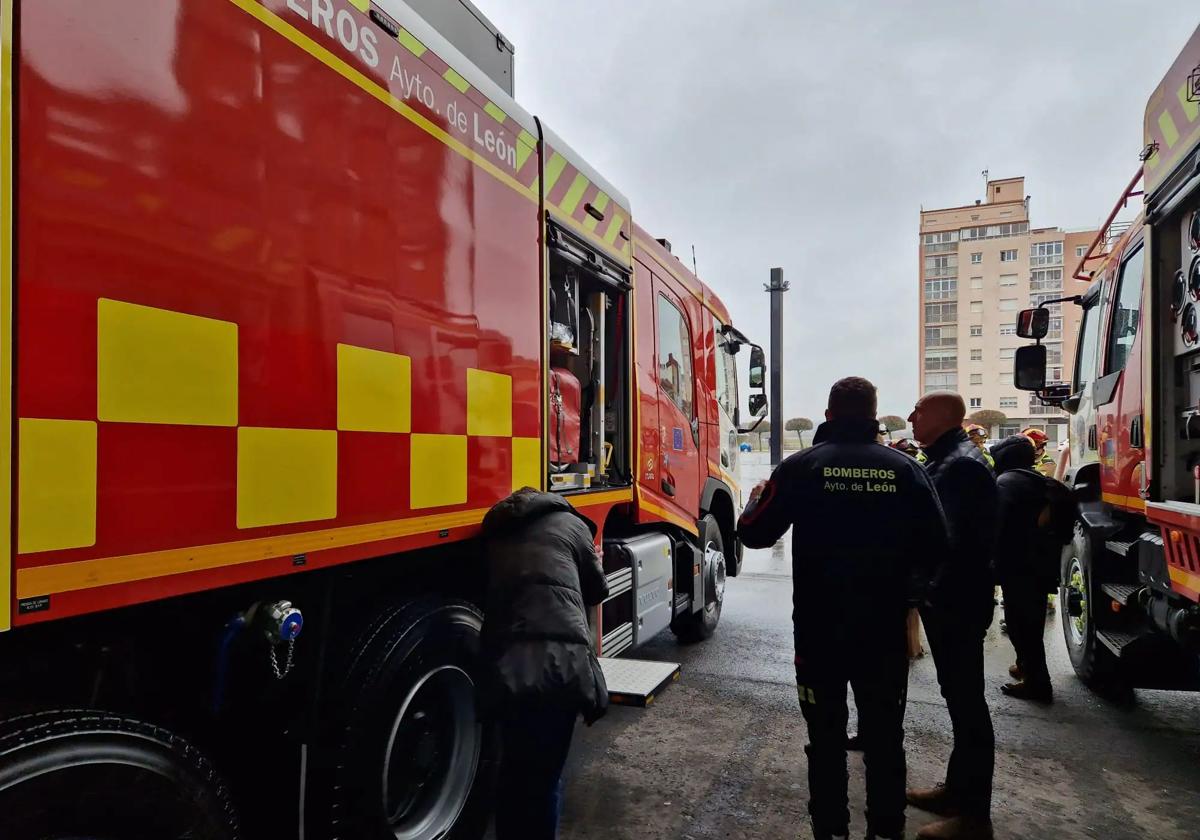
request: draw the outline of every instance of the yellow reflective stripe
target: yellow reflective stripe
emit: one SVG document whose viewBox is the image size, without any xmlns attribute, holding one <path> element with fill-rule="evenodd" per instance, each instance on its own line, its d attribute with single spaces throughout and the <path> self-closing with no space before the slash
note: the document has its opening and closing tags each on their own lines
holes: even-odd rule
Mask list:
<svg viewBox="0 0 1200 840">
<path fill-rule="evenodd" d="M 1158 118 L 1158 124 L 1163 135 L 1164 140 L 1168 148 L 1174 147 L 1179 138 L 1179 133 L 1172 116 L 1169 111 L 1163 111 Z"/>
<path fill-rule="evenodd" d="M 11 443 L 12 411 L 12 306 L 13 210 L 12 202 L 13 160 L 12 68 L 13 64 L 13 1 L 0 3 L 0 632 L 11 628 L 12 572 L 11 537 L 11 495 L 12 473 Z"/>
<path fill-rule="evenodd" d="M 461 93 L 465 93 L 470 87 L 469 82 L 456 71 L 452 67 L 448 67 L 442 77 Z"/>
<path fill-rule="evenodd" d="M 493 103 L 489 101 L 485 104 L 484 109 L 486 113 L 493 117 L 498 122 L 502 124 L 507 120 L 507 114 L 505 112 Z"/>
<path fill-rule="evenodd" d="M 566 215 L 571 216 L 577 208 L 579 202 L 587 188 L 589 181 L 582 173 L 578 173 L 572 183 L 566 194 L 559 205 L 560 210 Z"/>
<path fill-rule="evenodd" d="M 479 524 L 487 512 L 484 508 L 457 512 L 230 542 L 20 569 L 17 573 L 17 598 L 24 598 L 133 582 L 169 575 L 214 569 L 247 563 L 428 533 Z"/>
<path fill-rule="evenodd" d="M 400 44 L 416 57 L 421 58 L 427 50 L 426 46 L 406 29 L 401 28 L 397 37 Z"/>
<path fill-rule="evenodd" d="M 462 143 L 371 79 L 254 0 L 227 0 L 323 63 L 360 88 L 407 119 L 423 131 L 484 170 L 521 195 L 536 203 L 536 192 L 530 188 L 520 184 L 516 179 L 493 164 L 488 158 Z"/>
<path fill-rule="evenodd" d="M 625 221 L 625 217 L 619 212 L 614 215 L 614 217 L 604 237 L 604 241 L 610 245 L 614 242 L 620 232 Z"/>
<path fill-rule="evenodd" d="M 614 504 L 632 501 L 632 490 L 624 490 L 600 493 L 588 493 L 564 497 L 576 509 L 607 504 Z"/>
<path fill-rule="evenodd" d="M 1185 82 L 1179 89 L 1177 93 L 1177 97 L 1185 115 L 1189 122 L 1195 121 L 1200 113 L 1200 104 L 1189 98 L 1191 87 L 1189 83 Z"/>
<path fill-rule="evenodd" d="M 368 12 L 370 4 L 370 0 L 348 0 L 349 3 L 360 11 L 365 13 Z"/>
<path fill-rule="evenodd" d="M 1174 566 L 1168 566 L 1169 575 L 1172 581 L 1181 585 L 1195 592 L 1200 593 L 1200 577 Z"/>
<path fill-rule="evenodd" d="M 526 161 L 532 152 L 536 149 L 537 143 L 536 138 L 523 128 L 518 136 L 517 151 L 517 167 L 518 171 L 523 168 Z"/>
<path fill-rule="evenodd" d="M 647 500 L 643 497 L 640 501 L 640 507 L 648 512 L 653 514 L 666 521 L 677 526 L 694 535 L 698 535 L 698 529 L 695 524 L 682 517 Z"/>
<path fill-rule="evenodd" d="M 545 165 L 545 183 L 544 192 L 547 196 L 555 185 L 565 169 L 567 162 L 565 158 L 556 152 L 551 157 Z M 535 192 L 537 182 L 535 179 Z"/>
<path fill-rule="evenodd" d="M 595 199 L 591 203 L 594 209 L 602 213 L 608 206 L 610 199 L 608 195 L 603 192 L 599 192 Z M 584 220 L 583 224 L 586 230 L 594 232 L 600 220 L 589 214 Z"/>
</svg>

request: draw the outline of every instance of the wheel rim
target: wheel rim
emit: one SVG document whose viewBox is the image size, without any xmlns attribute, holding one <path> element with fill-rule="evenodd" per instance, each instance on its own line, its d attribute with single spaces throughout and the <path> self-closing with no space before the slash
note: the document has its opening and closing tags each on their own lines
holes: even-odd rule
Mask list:
<svg viewBox="0 0 1200 840">
<path fill-rule="evenodd" d="M 385 816 L 397 840 L 433 840 L 443 836 L 455 824 L 469 797 L 482 745 L 482 731 L 475 714 L 474 681 L 460 668 L 448 665 L 431 670 L 415 683 L 404 698 L 392 727 L 384 755 L 382 796 Z"/>
<path fill-rule="evenodd" d="M 1064 620 L 1067 627 L 1071 643 L 1076 647 L 1082 646 L 1086 637 L 1088 617 L 1086 585 L 1080 560 L 1076 557 L 1072 557 L 1064 588 L 1063 598 Z M 1080 605 L 1079 616 L 1071 615 L 1070 603 L 1077 598 Z"/>
<path fill-rule="evenodd" d="M 726 562 L 722 551 L 717 547 L 713 541 L 708 541 L 705 550 L 705 566 L 708 571 L 710 584 L 707 588 L 705 610 L 710 613 L 717 611 L 721 608 L 726 584 Z"/>
</svg>

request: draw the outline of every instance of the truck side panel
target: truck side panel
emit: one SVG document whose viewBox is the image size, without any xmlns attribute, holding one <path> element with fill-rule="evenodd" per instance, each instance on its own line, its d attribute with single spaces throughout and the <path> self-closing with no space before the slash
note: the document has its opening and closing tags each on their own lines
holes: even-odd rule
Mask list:
<svg viewBox="0 0 1200 840">
<path fill-rule="evenodd" d="M 336 4 L 330 27 L 294 12 L 305 2 L 234 0 L 119 3 L 99 12 L 85 0 L 40 0 L 19 5 L 17 448 L 16 623 L 39 621 L 469 536 L 489 505 L 518 485 L 540 482 L 541 317 L 536 154 L 524 147 L 501 159 L 460 138 L 455 126 L 486 119 L 512 141 L 524 129 L 453 73 L 431 73 L 436 57 L 375 27 L 351 4 Z"/>
</svg>

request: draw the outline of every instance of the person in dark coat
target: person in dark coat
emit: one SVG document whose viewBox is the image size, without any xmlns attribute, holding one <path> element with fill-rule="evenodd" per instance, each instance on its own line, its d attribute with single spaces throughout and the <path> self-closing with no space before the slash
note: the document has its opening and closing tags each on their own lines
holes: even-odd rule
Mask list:
<svg viewBox="0 0 1200 840">
<path fill-rule="evenodd" d="M 754 489 L 738 524 L 738 535 L 747 547 L 768 548 L 792 527 L 795 663 L 799 702 L 808 729 L 809 809 L 814 835 L 819 840 L 848 836 L 847 684 L 852 688 L 858 712 L 859 741 L 865 755 L 868 837 L 903 838 L 905 820 L 905 764 L 903 726 L 908 666 L 906 628 L 908 608 L 922 599 L 924 584 L 946 545 L 946 526 L 933 486 L 915 459 L 877 443 L 876 390 L 869 381 L 853 376 L 833 384 L 824 423 L 817 429 L 813 446 L 784 460 L 768 480 Z"/>
<path fill-rule="evenodd" d="M 488 583 L 481 645 L 489 673 L 480 690 L 481 713 L 500 722 L 502 746 L 496 825 L 497 840 L 554 840 L 561 811 L 561 778 L 578 714 L 590 724 L 603 715 L 608 703 L 607 687 L 592 645 L 586 608 L 601 604 L 609 591 L 594 541 L 595 527 L 560 496 L 524 487 L 493 507 L 484 518 L 482 529 L 488 568 Z"/>
<path fill-rule="evenodd" d="M 1041 525 L 1049 503 L 1045 477 L 1034 470 L 1037 457 L 1034 443 L 1024 434 L 1008 437 L 993 448 L 997 477 L 999 527 L 996 548 L 996 573 L 1004 594 L 1004 612 L 1009 636 L 1018 658 L 1010 672 L 1018 681 L 1001 687 L 1003 692 L 1012 697 L 1050 703 L 1053 697 L 1044 644 L 1047 595 L 1057 586 L 1058 574 L 1057 564 L 1061 548 L 1048 537 Z"/>
<path fill-rule="evenodd" d="M 954 742 L 944 784 L 925 790 L 909 790 L 908 803 L 948 818 L 921 828 L 917 835 L 920 840 L 950 840 L 957 838 L 988 840 L 993 836 L 990 812 L 994 759 L 994 732 L 985 695 L 983 643 L 994 614 L 994 578 L 992 562 L 994 548 L 997 496 L 994 476 L 980 449 L 972 443 L 962 427 L 966 408 L 960 394 L 940 390 L 921 397 L 909 419 L 928 457 L 927 469 L 942 502 L 950 532 L 950 553 L 931 581 L 928 602 L 920 611 L 943 695 L 951 718 Z"/>
</svg>

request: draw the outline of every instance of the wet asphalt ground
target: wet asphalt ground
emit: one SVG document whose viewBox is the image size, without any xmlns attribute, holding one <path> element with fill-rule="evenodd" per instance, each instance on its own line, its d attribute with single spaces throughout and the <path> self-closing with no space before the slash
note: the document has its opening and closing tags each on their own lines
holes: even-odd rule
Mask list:
<svg viewBox="0 0 1200 840">
<path fill-rule="evenodd" d="M 682 663 L 682 679 L 662 693 L 649 709 L 615 707 L 594 728 L 579 727 L 568 767 L 562 837 L 571 840 L 635 838 L 808 838 L 805 727 L 796 700 L 790 618 L 790 535 L 772 550 L 748 551 L 741 576 L 729 579 L 720 627 L 711 641 L 681 647 L 668 631 L 631 655 Z M 999 634 L 998 613 L 986 643 L 988 692 L 997 739 L 994 815 L 997 839 L 1080 838 L 1174 840 L 1200 838 L 1200 694 L 1139 691 L 1131 705 L 1117 705 L 1093 695 L 1075 677 L 1067 657 L 1058 615 L 1047 617 L 1046 641 L 1056 693 L 1054 706 L 1043 707 L 1007 698 L 998 691 L 1014 658 L 1007 637 Z M 925 786 L 941 780 L 951 743 L 949 719 L 938 690 L 932 659 L 928 655 L 912 665 L 906 723 L 906 742 L 910 784 Z M 850 754 L 851 838 L 865 834 L 862 757 Z M 768 471 L 757 452 L 742 470 L 745 491 Z M 910 808 L 908 837 L 932 818 Z"/>
</svg>

